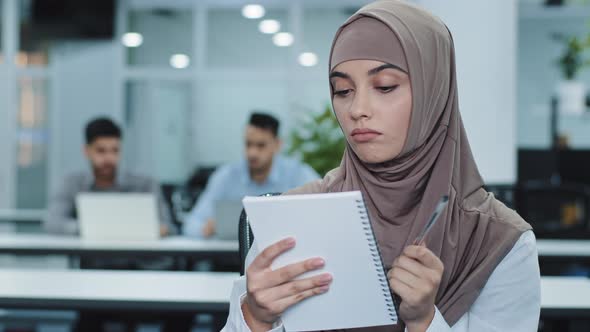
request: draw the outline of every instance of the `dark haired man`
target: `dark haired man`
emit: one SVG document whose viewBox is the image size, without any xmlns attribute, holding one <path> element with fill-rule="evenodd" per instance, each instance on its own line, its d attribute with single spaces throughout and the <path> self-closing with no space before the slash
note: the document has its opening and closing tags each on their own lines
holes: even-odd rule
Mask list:
<svg viewBox="0 0 590 332">
<path fill-rule="evenodd" d="M 318 174 L 309 166 L 292 159 L 279 155 L 282 143 L 279 137 L 279 121 L 271 115 L 263 113 L 253 113 L 245 130 L 245 158 L 240 161 L 221 166 L 212 174 L 206 188 L 185 222 L 183 228 L 183 234 L 194 237 L 211 237 L 215 232 L 215 222 L 214 218 L 215 204 L 220 201 L 240 201 L 245 195 L 258 195 L 274 192 L 283 192 L 312 181 L 318 179 Z"/>
<path fill-rule="evenodd" d="M 149 178 L 122 171 L 119 168 L 121 149 L 122 132 L 118 125 L 108 118 L 97 118 L 88 123 L 85 130 L 85 140 L 84 153 L 90 164 L 90 171 L 73 174 L 66 178 L 62 187 L 50 200 L 48 211 L 45 221 L 45 228 L 47 232 L 55 234 L 79 235 L 79 228 L 75 203 L 77 194 L 84 192 L 129 192 L 154 193 L 158 198 L 158 206 L 161 236 L 169 235 L 177 233 L 176 227 L 172 224 L 170 212 L 162 198 L 158 184 Z M 173 260 L 168 257 L 140 258 L 128 257 L 86 258 L 80 259 L 80 267 L 84 269 L 124 269 L 128 270 L 145 269 L 163 270 L 173 268 Z M 110 321 L 120 321 L 122 317 L 125 331 L 131 331 L 139 321 L 150 320 L 145 317 L 124 316 L 117 312 L 105 312 L 81 311 L 73 331 L 96 332 L 103 331 L 103 323 Z M 170 316 L 160 315 L 163 326 L 163 331 L 172 331 L 176 332 L 189 331 L 195 318 L 191 314 Z"/>
<path fill-rule="evenodd" d="M 84 153 L 90 164 L 90 172 L 82 172 L 69 175 L 65 180 L 61 190 L 51 197 L 48 210 L 48 214 L 45 221 L 45 228 L 47 232 L 57 234 L 79 235 L 79 228 L 75 204 L 76 194 L 83 192 L 152 192 L 160 197 L 159 202 L 160 232 L 162 236 L 175 233 L 175 228 L 172 223 L 170 212 L 161 198 L 160 190 L 157 183 L 149 178 L 121 171 L 118 166 L 120 161 L 122 132 L 118 125 L 108 118 L 97 118 L 88 123 L 85 130 L 85 140 Z"/>
</svg>

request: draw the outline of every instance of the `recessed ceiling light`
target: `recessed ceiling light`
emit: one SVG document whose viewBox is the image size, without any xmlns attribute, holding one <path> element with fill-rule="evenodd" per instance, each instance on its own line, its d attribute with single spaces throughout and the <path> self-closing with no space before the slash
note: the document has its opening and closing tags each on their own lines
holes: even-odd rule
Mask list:
<svg viewBox="0 0 590 332">
<path fill-rule="evenodd" d="M 264 17 L 265 13 L 265 9 L 263 6 L 255 4 L 248 4 L 250 5 L 245 5 L 242 9 L 242 14 L 245 18 L 252 19 L 258 19 Z"/>
<path fill-rule="evenodd" d="M 264 20 L 260 21 L 259 26 L 259 31 L 265 34 L 273 34 L 279 32 L 281 27 L 280 23 L 276 20 L 268 19 L 269 20 Z"/>
<path fill-rule="evenodd" d="M 311 67 L 317 65 L 318 62 L 318 58 L 316 54 L 312 52 L 304 52 L 299 55 L 298 60 L 301 65 L 307 67 Z"/>
<path fill-rule="evenodd" d="M 283 47 L 287 47 L 292 45 L 294 40 L 294 38 L 292 34 L 287 32 L 282 32 L 275 34 L 273 37 L 273 41 L 276 46 Z"/>
<path fill-rule="evenodd" d="M 190 57 L 185 54 L 175 54 L 170 57 L 170 65 L 175 68 L 180 69 L 186 68 L 189 66 L 190 62 Z"/>
<path fill-rule="evenodd" d="M 143 42 L 143 37 L 140 33 L 132 32 L 127 32 L 129 33 L 125 33 L 122 37 L 122 42 L 124 46 L 129 47 L 136 47 L 140 46 Z"/>
</svg>

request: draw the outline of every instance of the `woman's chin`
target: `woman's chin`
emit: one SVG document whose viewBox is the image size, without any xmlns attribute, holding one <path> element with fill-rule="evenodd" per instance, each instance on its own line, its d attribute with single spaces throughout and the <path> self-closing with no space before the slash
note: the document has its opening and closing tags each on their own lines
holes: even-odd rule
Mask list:
<svg viewBox="0 0 590 332">
<path fill-rule="evenodd" d="M 363 151 L 361 148 L 360 151 L 355 151 L 359 159 L 363 162 L 369 164 L 376 164 L 386 162 L 391 160 L 395 158 L 399 153 L 392 154 L 391 152 L 385 153 L 381 153 L 378 151 Z"/>
</svg>

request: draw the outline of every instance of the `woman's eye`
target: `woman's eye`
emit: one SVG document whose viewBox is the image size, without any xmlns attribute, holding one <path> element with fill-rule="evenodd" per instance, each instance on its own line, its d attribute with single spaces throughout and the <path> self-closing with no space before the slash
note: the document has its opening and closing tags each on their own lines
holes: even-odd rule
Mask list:
<svg viewBox="0 0 590 332">
<path fill-rule="evenodd" d="M 399 85 L 395 85 L 391 86 L 380 86 L 375 88 L 381 92 L 387 93 L 392 91 L 396 89 Z"/>
<path fill-rule="evenodd" d="M 351 89 L 345 89 L 341 90 L 338 90 L 334 91 L 334 95 L 342 97 L 346 96 L 351 93 Z"/>
</svg>

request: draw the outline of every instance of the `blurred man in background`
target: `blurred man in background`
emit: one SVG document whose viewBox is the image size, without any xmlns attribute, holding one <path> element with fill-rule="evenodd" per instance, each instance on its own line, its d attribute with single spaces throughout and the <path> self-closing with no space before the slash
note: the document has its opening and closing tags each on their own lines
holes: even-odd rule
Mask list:
<svg viewBox="0 0 590 332">
<path fill-rule="evenodd" d="M 279 121 L 271 115 L 263 113 L 252 113 L 245 131 L 245 158 L 237 162 L 220 166 L 212 175 L 202 195 L 185 221 L 183 233 L 192 237 L 205 238 L 213 236 L 216 228 L 215 213 L 215 205 L 221 201 L 240 201 L 246 195 L 261 195 L 267 193 L 281 193 L 315 180 L 319 178 L 318 174 L 309 166 L 298 161 L 279 155 L 282 144 L 279 134 Z M 238 217 L 236 217 L 235 224 L 237 234 Z"/>
<path fill-rule="evenodd" d="M 158 197 L 158 209 L 161 236 L 176 234 L 178 229 L 173 225 L 170 212 L 163 200 L 158 184 L 151 179 L 120 170 L 121 146 L 122 132 L 118 125 L 108 118 L 98 118 L 88 123 L 85 130 L 85 140 L 84 153 L 90 164 L 90 172 L 83 172 L 72 174 L 65 179 L 61 189 L 51 198 L 44 226 L 47 232 L 55 234 L 80 235 L 76 207 L 76 197 L 79 193 L 92 192 L 152 193 Z M 80 259 L 80 269 L 112 269 L 123 270 L 150 269 L 161 270 L 172 269 L 174 262 L 171 257 L 144 258 L 121 257 L 87 258 Z M 84 332 L 103 331 L 103 323 L 111 320 L 120 321 L 119 317 L 124 317 L 125 330 L 133 332 L 134 326 L 144 317 L 125 317 L 119 313 L 103 312 L 99 313 L 82 311 L 79 315 L 78 321 L 74 330 Z M 160 314 L 164 323 L 164 331 L 190 331 L 194 317 L 190 315 L 179 315 L 172 317 L 166 317 Z"/>
<path fill-rule="evenodd" d="M 160 190 L 158 184 L 150 178 L 144 177 L 127 172 L 121 172 L 118 168 L 121 155 L 121 146 L 122 132 L 118 125 L 108 118 L 98 118 L 88 123 L 85 132 L 86 145 L 84 147 L 84 153 L 90 164 L 90 172 L 81 172 L 69 175 L 64 181 L 60 191 L 51 198 L 49 205 L 48 214 L 45 221 L 45 228 L 47 232 L 56 234 L 79 235 L 79 227 L 75 205 L 77 194 L 84 192 L 125 192 L 152 193 L 158 197 L 160 226 L 160 236 L 177 233 L 172 223 L 170 212 L 161 198 Z"/>
</svg>

